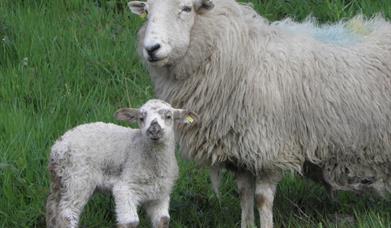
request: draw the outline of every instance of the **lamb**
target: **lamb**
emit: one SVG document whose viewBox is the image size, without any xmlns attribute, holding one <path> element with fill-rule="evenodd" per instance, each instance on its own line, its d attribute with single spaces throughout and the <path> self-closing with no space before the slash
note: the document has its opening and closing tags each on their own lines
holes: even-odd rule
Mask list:
<svg viewBox="0 0 391 228">
<path fill-rule="evenodd" d="M 272 209 L 276 186 L 285 170 L 291 170 L 306 174 L 303 170 L 304 163 L 321 170 L 321 177 L 333 190 L 346 190 L 359 192 L 372 191 L 384 196 L 391 191 L 391 24 L 379 15 L 368 20 L 361 16 L 331 25 L 318 26 L 311 18 L 302 24 L 287 20 L 270 23 L 248 5 L 240 4 L 233 0 L 148 0 L 147 2 L 133 1 L 128 4 L 132 12 L 140 15 L 148 14 L 148 19 L 138 32 L 138 50 L 149 71 L 157 97 L 178 106 L 188 108 L 201 113 L 202 123 L 190 131 L 179 135 L 178 141 L 185 156 L 212 167 L 215 181 L 219 167 L 228 167 L 235 172 L 241 200 L 242 216 L 241 227 L 248 227 L 254 224 L 253 206 L 255 197 L 262 227 L 273 227 Z"/>
<path fill-rule="evenodd" d="M 175 152 L 174 126 L 185 129 L 196 124 L 198 119 L 195 113 L 180 109 L 174 109 L 166 102 L 159 100 L 150 100 L 139 109 L 125 108 L 116 111 L 116 119 L 132 122 L 138 122 L 140 129 L 132 129 L 112 124 L 99 122 L 80 125 L 73 129 L 68 131 L 56 141 L 51 150 L 49 165 L 49 169 L 51 176 L 51 188 L 46 207 L 46 221 L 48 227 L 77 227 L 79 218 L 84 206 L 96 189 L 110 190 L 114 196 L 118 223 L 118 227 L 137 227 L 139 220 L 136 209 L 139 205 L 144 207 L 150 217 L 153 227 L 168 227 L 170 217 L 169 210 L 170 193 L 178 176 L 178 169 Z"/>
</svg>

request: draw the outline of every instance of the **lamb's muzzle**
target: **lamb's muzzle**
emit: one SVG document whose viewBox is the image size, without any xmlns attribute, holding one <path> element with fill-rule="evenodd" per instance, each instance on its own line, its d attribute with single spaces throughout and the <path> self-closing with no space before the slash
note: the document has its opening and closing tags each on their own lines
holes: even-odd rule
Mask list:
<svg viewBox="0 0 391 228">
<path fill-rule="evenodd" d="M 160 139 L 163 133 L 162 129 L 157 120 L 153 120 L 151 123 L 150 127 L 147 130 L 147 134 L 151 139 L 156 141 Z"/>
</svg>

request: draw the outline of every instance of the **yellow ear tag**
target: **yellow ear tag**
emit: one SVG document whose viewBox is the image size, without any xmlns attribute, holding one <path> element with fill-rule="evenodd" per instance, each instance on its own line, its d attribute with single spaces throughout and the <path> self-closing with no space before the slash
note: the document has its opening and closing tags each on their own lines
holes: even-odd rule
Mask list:
<svg viewBox="0 0 391 228">
<path fill-rule="evenodd" d="M 195 121 L 194 120 L 191 116 L 187 116 L 186 118 L 186 122 L 191 124 Z"/>
</svg>

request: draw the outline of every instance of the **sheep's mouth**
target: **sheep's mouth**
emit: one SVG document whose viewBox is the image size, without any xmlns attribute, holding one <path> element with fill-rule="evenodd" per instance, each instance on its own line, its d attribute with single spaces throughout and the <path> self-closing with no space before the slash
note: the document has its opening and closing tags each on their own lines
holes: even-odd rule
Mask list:
<svg viewBox="0 0 391 228">
<path fill-rule="evenodd" d="M 154 56 L 150 57 L 152 56 L 148 57 L 148 61 L 153 63 L 156 62 L 160 61 L 161 60 L 165 58 L 159 58 Z"/>
<path fill-rule="evenodd" d="M 147 59 L 149 63 L 153 64 L 154 65 L 164 65 L 168 62 L 168 58 L 166 57 L 158 58 L 160 57 L 154 57 L 156 56 L 152 57 L 150 55 Z"/>
<path fill-rule="evenodd" d="M 152 136 L 150 137 L 151 141 L 156 142 L 158 142 L 160 139 L 160 137 L 156 137 Z"/>
</svg>

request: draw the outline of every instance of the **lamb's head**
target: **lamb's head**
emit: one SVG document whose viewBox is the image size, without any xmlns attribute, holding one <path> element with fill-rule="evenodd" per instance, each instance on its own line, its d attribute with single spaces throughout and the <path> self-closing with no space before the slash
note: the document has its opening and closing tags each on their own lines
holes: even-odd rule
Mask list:
<svg viewBox="0 0 391 228">
<path fill-rule="evenodd" d="M 174 135 L 174 127 L 179 125 L 183 125 L 190 126 L 195 124 L 198 120 L 198 115 L 190 111 L 182 109 L 175 109 L 169 104 L 161 100 L 153 99 L 147 102 L 141 107 L 139 109 L 127 108 L 123 108 L 118 110 L 115 115 L 118 120 L 122 120 L 127 121 L 131 123 L 138 122 L 141 131 L 144 137 L 150 140 L 155 143 L 159 143 L 164 142 L 167 140 L 173 139 Z"/>
<path fill-rule="evenodd" d="M 184 56 L 190 44 L 190 35 L 196 16 L 212 9 L 214 5 L 213 6 L 212 0 L 149 0 L 145 2 L 137 1 L 132 1 L 127 4 L 133 13 L 140 15 L 147 15 L 148 19 L 142 44 L 143 57 L 152 64 L 159 66 L 163 66 L 176 61 Z"/>
</svg>

